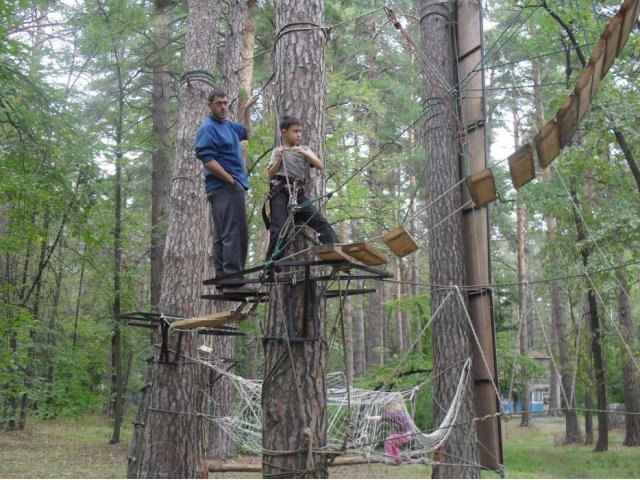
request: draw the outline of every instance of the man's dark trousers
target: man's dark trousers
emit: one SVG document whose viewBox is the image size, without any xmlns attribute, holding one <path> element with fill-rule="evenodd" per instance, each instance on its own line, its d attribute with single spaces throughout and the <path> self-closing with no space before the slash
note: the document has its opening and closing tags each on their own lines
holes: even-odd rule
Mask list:
<svg viewBox="0 0 640 480">
<path fill-rule="evenodd" d="M 248 234 L 245 201 L 245 191 L 243 187 L 238 181 L 234 181 L 233 185 L 226 184 L 208 193 L 208 199 L 211 206 L 211 212 L 213 227 L 214 264 L 216 276 L 231 274 L 244 270 L 248 249 Z"/>
<path fill-rule="evenodd" d="M 298 207 L 304 205 L 295 215 L 295 222 L 298 224 L 306 224 L 318 233 L 322 244 L 333 243 L 339 243 L 337 235 L 320 211 L 315 208 L 308 200 L 303 191 L 299 191 L 297 198 Z M 269 260 L 274 252 L 279 236 L 288 216 L 288 208 L 289 194 L 288 190 L 285 186 L 271 193 L 270 206 L 270 243 L 266 258 Z M 279 252 L 273 260 L 280 258 L 283 252 Z M 286 242 L 283 239 L 280 246 L 282 248 Z"/>
</svg>

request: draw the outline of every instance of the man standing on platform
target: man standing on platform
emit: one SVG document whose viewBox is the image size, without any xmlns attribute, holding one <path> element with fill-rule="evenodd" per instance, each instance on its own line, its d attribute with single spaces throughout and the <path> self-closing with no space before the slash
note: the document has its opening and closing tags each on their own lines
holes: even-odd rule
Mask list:
<svg viewBox="0 0 640 480">
<path fill-rule="evenodd" d="M 249 187 L 242 147 L 240 142 L 249 138 L 251 134 L 250 108 L 258 98 L 253 96 L 246 104 L 242 124 L 228 120 L 229 110 L 229 101 L 225 92 L 214 90 L 209 94 L 207 104 L 211 114 L 205 118 L 196 136 L 195 149 L 197 158 L 203 162 L 207 197 L 210 204 L 213 227 L 214 264 L 217 277 L 244 271 L 248 248 L 248 235 L 245 194 Z M 252 293 L 256 290 L 249 285 L 223 286 L 223 293 Z"/>
</svg>

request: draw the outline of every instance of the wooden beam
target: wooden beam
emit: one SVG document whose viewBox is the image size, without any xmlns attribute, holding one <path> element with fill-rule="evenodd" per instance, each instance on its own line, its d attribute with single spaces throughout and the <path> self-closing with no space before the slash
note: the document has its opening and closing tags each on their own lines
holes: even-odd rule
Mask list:
<svg viewBox="0 0 640 480">
<path fill-rule="evenodd" d="M 180 320 L 171 323 L 171 327 L 178 329 L 192 329 L 200 327 L 215 327 L 231 322 L 238 322 L 247 318 L 244 314 L 231 311 L 226 311 L 224 312 L 219 312 L 201 317 L 197 317 L 188 319 Z"/>
<path fill-rule="evenodd" d="M 262 464 L 254 461 L 248 462 L 224 462 L 216 460 L 208 460 L 207 463 L 209 472 L 260 472 L 262 469 Z M 357 465 L 372 464 L 380 463 L 381 462 L 363 457 L 337 457 L 330 467 L 340 467 Z"/>
</svg>

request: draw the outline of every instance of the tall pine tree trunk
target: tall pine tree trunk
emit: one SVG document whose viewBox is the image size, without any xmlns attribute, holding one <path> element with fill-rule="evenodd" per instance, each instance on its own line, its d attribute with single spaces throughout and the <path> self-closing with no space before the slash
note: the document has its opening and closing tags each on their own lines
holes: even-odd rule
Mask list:
<svg viewBox="0 0 640 480">
<path fill-rule="evenodd" d="M 183 80 L 179 92 L 178 127 L 176 139 L 176 152 L 171 197 L 172 207 L 163 260 L 164 266 L 160 311 L 165 314 L 189 317 L 204 313 L 206 307 L 201 300 L 202 279 L 206 264 L 206 215 L 204 191 L 200 175 L 201 165 L 194 159 L 193 148 L 194 138 L 201 121 L 208 113 L 206 102 L 210 87 L 189 76 L 190 72 L 205 70 L 212 73 L 215 67 L 217 27 L 220 9 L 217 1 L 205 0 L 191 0 L 189 4 L 188 20 L 183 67 Z M 206 401 L 205 393 L 206 376 L 202 366 L 188 359 L 196 357 L 197 334 L 190 332 L 180 334 L 172 332 L 168 342 L 168 362 L 160 362 L 160 351 L 155 350 L 153 370 L 148 392 L 147 418 L 139 422 L 133 451 L 130 456 L 129 475 L 139 478 L 206 478 L 208 474 L 206 465 L 203 422 L 200 414 L 205 413 Z M 179 343 L 182 356 L 175 356 Z"/>
<path fill-rule="evenodd" d="M 230 116 L 236 116 L 239 111 L 239 93 L 241 85 L 241 77 L 240 73 L 244 62 L 242 57 L 244 46 L 244 34 L 246 22 L 248 4 L 247 0 L 228 0 L 227 26 L 225 30 L 225 47 L 223 60 L 221 86 L 223 91 L 227 93 L 230 104 Z"/>
<path fill-rule="evenodd" d="M 552 307 L 552 321 L 555 325 L 555 330 L 557 334 L 558 356 L 560 365 L 562 390 L 565 393 L 562 396 L 562 404 L 565 416 L 565 435 L 564 444 L 578 443 L 580 440 L 580 427 L 576 407 L 576 402 L 574 388 L 573 367 L 569 350 L 569 342 L 563 290 L 556 280 L 551 283 Z M 552 375 L 556 375 L 555 369 L 552 367 Z"/>
<path fill-rule="evenodd" d="M 585 362 L 584 372 L 585 374 L 584 400 L 585 412 L 585 442 L 588 446 L 594 443 L 593 414 L 593 394 L 594 376 L 592 362 L 592 356 L 591 327 L 589 311 L 589 307 L 586 295 L 582 298 L 582 309 L 583 313 L 581 319 L 584 323 L 585 340 L 584 344 Z"/>
<path fill-rule="evenodd" d="M 154 0 L 154 16 L 153 39 L 154 47 L 153 58 L 152 127 L 154 144 L 151 159 L 152 194 L 151 215 L 151 248 L 150 252 L 151 272 L 151 286 L 150 299 L 152 308 L 157 310 L 160 300 L 162 276 L 164 244 L 167 230 L 167 220 L 171 182 L 170 159 L 168 153 L 171 147 L 170 136 L 170 129 L 171 121 L 169 113 L 169 108 L 171 93 L 171 75 L 170 60 L 165 52 L 170 42 L 170 25 L 173 0 Z"/>
<path fill-rule="evenodd" d="M 355 373 L 354 362 L 354 327 L 353 329 L 354 319 L 352 297 L 345 296 L 343 300 L 342 309 L 342 328 L 341 337 L 343 338 L 344 356 L 344 367 L 348 385 L 352 385 Z M 350 226 L 348 221 L 344 221 L 342 225 L 341 234 L 343 241 L 348 242 Z"/>
<path fill-rule="evenodd" d="M 240 74 L 243 64 L 242 56 L 243 50 L 243 35 L 245 27 L 247 10 L 247 0 L 230 0 L 227 5 L 226 24 L 224 34 L 225 42 L 220 85 L 222 89 L 228 96 L 230 104 L 230 116 L 239 117 L 245 110 L 238 110 L 240 84 L 242 79 Z M 210 389 L 211 401 L 211 415 L 215 417 L 221 417 L 233 415 L 234 392 L 231 379 L 225 376 L 212 373 Z M 237 453 L 233 439 L 222 429 L 215 422 L 211 422 L 208 426 L 207 454 L 210 459 L 223 460 L 236 457 Z M 228 359 L 235 357 L 236 338 L 232 336 L 217 336 L 212 338 L 211 345 L 215 356 Z M 218 308 L 230 309 L 235 306 L 217 304 Z M 233 373 L 233 362 L 228 369 Z"/>
<path fill-rule="evenodd" d="M 326 394 L 326 344 L 324 338 L 324 301 L 319 285 L 302 282 L 295 285 L 273 287 L 270 294 L 270 310 L 265 341 L 265 376 L 262 394 L 263 418 L 263 455 L 262 472 L 265 477 L 328 478 L 326 455 L 322 451 L 327 441 Z M 275 101 L 278 115 L 293 115 L 299 118 L 304 130 L 303 141 L 324 160 L 324 124 L 325 80 L 324 52 L 327 32 L 320 28 L 324 23 L 324 0 L 283 0 L 276 3 Z M 309 194 L 311 199 L 325 190 L 321 175 L 313 175 Z M 285 255 L 308 248 L 308 241 L 298 236 Z M 293 334 L 306 337 L 304 341 L 288 341 Z M 304 312 L 305 294 L 310 302 L 311 310 Z M 292 320 L 294 330 L 287 332 L 288 317 Z M 314 311 L 320 324 L 314 328 Z M 302 256 L 309 259 L 308 254 Z"/>
<path fill-rule="evenodd" d="M 429 111 L 426 116 L 424 142 L 426 150 L 429 199 L 444 197 L 434 205 L 428 220 L 429 236 L 430 282 L 435 285 L 465 286 L 464 253 L 462 238 L 461 190 L 457 188 L 445 194 L 461 177 L 457 145 L 457 122 L 452 112 L 457 111 L 455 98 L 445 93 L 454 82 L 452 32 L 454 13 L 451 8 L 452 3 L 435 0 L 421 0 L 421 43 L 430 63 L 447 85 L 441 85 L 432 71 L 427 69 L 424 85 L 425 108 Z M 454 294 L 443 304 L 449 291 L 442 289 L 431 289 L 431 313 L 440 309 L 439 317 L 434 321 L 432 338 L 434 361 L 434 409 L 436 425 L 441 422 L 455 394 L 458 380 L 455 367 L 471 356 L 470 333 L 467 318 L 465 299 Z M 434 466 L 432 478 L 478 478 L 476 434 L 473 421 L 474 413 L 473 383 L 469 382 L 466 386 L 463 400 L 457 419 L 457 425 L 442 448 L 441 457 L 442 464 Z"/>
<path fill-rule="evenodd" d="M 625 409 L 625 437 L 623 442 L 624 446 L 640 446 L 640 393 L 638 385 L 638 368 L 626 347 L 622 347 L 623 386 Z M 626 271 L 624 268 L 618 268 L 617 275 L 620 285 L 620 291 L 618 297 L 618 320 L 622 335 L 630 350 L 634 352 L 635 332 L 635 327 L 632 320 L 628 293 L 629 289 Z M 618 255 L 618 264 L 624 264 L 624 256 Z"/>
<path fill-rule="evenodd" d="M 124 395 L 124 374 L 122 364 L 121 303 L 122 249 L 122 235 L 123 179 L 123 131 L 125 92 L 120 67 L 120 60 L 118 52 L 114 49 L 114 58 L 118 83 L 118 113 L 115 132 L 115 208 L 114 231 L 114 269 L 113 277 L 114 289 L 113 312 L 114 329 L 112 337 L 112 389 L 111 408 L 114 421 L 114 429 L 110 443 L 114 444 L 119 443 L 123 409 Z"/>
<path fill-rule="evenodd" d="M 519 353 L 522 358 L 528 358 L 529 354 L 528 341 L 528 321 L 526 313 L 526 300 L 527 288 L 526 281 L 527 277 L 526 258 L 525 254 L 526 222 L 527 210 L 518 193 L 517 199 L 516 214 L 517 259 L 518 289 L 518 306 L 519 328 L 520 332 L 519 341 Z M 521 366 L 520 373 L 522 377 L 523 392 L 522 393 L 522 412 L 520 425 L 526 427 L 530 426 L 531 421 L 530 406 L 530 396 L 528 372 L 525 366 Z"/>
<path fill-rule="evenodd" d="M 256 35 L 256 26 L 255 9 L 257 4 L 257 0 L 247 0 L 247 9 L 244 30 L 242 52 L 242 65 L 239 72 L 240 82 L 240 87 L 239 104 L 238 111 L 244 111 L 244 105 L 251 94 L 251 90 L 253 73 L 253 59 L 255 47 Z"/>
<path fill-rule="evenodd" d="M 369 308 L 368 312 L 367 333 L 366 345 L 367 343 L 366 358 L 367 369 L 384 363 L 384 341 L 383 337 L 384 327 L 384 322 L 382 304 L 382 289 L 383 285 L 377 285 L 379 291 L 374 295 L 369 296 L 368 301 Z"/>
<path fill-rule="evenodd" d="M 354 302 L 353 316 L 354 354 L 354 373 L 356 377 L 363 376 L 366 372 L 367 363 L 366 358 L 365 329 L 363 302 L 363 298 L 357 298 Z"/>
<path fill-rule="evenodd" d="M 596 297 L 593 284 L 587 283 L 587 301 L 594 379 L 596 388 L 598 427 L 598 438 L 594 451 L 608 451 L 608 417 L 607 412 L 608 407 L 606 385 L 604 358 L 602 347 L 602 328 L 598 311 Z M 589 267 L 590 247 L 586 244 L 587 236 L 585 227 L 582 222 L 584 217 L 580 215 L 576 209 L 579 208 L 578 198 L 575 190 L 571 190 L 570 194 L 573 200 L 574 208 L 574 219 L 577 231 L 577 240 L 581 246 L 581 253 L 583 266 L 586 271 Z M 585 189 L 587 202 L 591 202 L 592 194 L 591 176 L 590 175 Z"/>
</svg>

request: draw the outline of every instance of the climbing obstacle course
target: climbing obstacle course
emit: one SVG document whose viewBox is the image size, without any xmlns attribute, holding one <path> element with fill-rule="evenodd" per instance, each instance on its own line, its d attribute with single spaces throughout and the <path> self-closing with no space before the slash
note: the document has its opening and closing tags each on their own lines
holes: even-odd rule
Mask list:
<svg viewBox="0 0 640 480">
<path fill-rule="evenodd" d="M 401 433 L 402 443 L 399 461 L 428 464 L 432 462 L 427 456 L 445 442 L 455 424 L 469 377 L 471 362 L 467 360 L 457 368 L 459 378 L 455 395 L 440 425 L 430 433 L 424 433 L 413 421 L 418 394 L 426 387 L 424 383 L 410 389 L 393 391 L 368 390 L 349 386 L 343 373 L 334 373 L 327 375 L 327 401 L 328 437 L 324 452 L 338 454 L 353 453 L 372 461 L 388 462 L 393 460 L 382 447 L 388 436 L 394 433 L 392 426 L 383 419 L 389 405 L 396 405 L 408 419 L 410 431 Z M 234 415 L 226 417 L 208 417 L 228 434 L 242 450 L 258 455 L 262 455 L 262 381 L 244 379 L 215 364 L 207 365 L 217 373 L 226 376 L 232 381 L 235 391 Z"/>
</svg>

